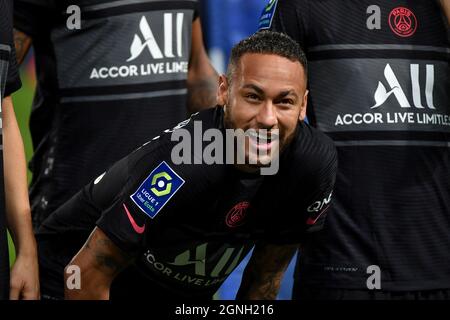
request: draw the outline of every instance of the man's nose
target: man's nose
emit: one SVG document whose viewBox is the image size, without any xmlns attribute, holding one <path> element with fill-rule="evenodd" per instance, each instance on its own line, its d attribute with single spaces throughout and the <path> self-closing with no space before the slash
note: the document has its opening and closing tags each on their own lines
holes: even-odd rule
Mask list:
<svg viewBox="0 0 450 320">
<path fill-rule="evenodd" d="M 260 128 L 271 129 L 277 126 L 278 121 L 277 118 L 276 110 L 274 105 L 270 100 L 262 105 L 261 106 L 256 119 Z"/>
</svg>

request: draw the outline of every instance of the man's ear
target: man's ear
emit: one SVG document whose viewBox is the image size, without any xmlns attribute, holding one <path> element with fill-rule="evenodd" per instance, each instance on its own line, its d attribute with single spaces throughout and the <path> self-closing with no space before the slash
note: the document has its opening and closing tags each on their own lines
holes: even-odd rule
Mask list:
<svg viewBox="0 0 450 320">
<path fill-rule="evenodd" d="M 227 104 L 228 102 L 228 91 L 229 87 L 227 77 L 223 74 L 219 76 L 219 83 L 217 96 L 217 100 L 218 104 L 222 106 Z"/>
<path fill-rule="evenodd" d="M 306 118 L 307 105 L 308 95 L 309 91 L 307 89 L 303 97 L 303 101 L 301 107 L 299 116 L 299 120 L 302 121 Z"/>
</svg>

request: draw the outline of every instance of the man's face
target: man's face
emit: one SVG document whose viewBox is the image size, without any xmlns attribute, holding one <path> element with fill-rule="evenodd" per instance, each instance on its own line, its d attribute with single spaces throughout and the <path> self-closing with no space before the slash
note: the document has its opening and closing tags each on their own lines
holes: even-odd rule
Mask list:
<svg viewBox="0 0 450 320">
<path fill-rule="evenodd" d="M 244 149 L 246 163 L 252 159 L 259 165 L 268 163 L 273 155 L 286 147 L 293 138 L 299 120 L 303 120 L 306 113 L 306 107 L 307 95 L 305 73 L 301 64 L 273 54 L 259 54 L 249 53 L 242 56 L 236 68 L 230 85 L 224 75 L 220 77 L 218 96 L 219 104 L 226 105 L 225 114 L 225 123 L 228 128 L 257 132 L 246 137 L 246 143 Z"/>
</svg>

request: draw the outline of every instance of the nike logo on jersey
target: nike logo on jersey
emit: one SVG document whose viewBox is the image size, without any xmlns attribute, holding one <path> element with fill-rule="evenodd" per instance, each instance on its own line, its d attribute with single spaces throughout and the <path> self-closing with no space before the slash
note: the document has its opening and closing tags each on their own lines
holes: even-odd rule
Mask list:
<svg viewBox="0 0 450 320">
<path fill-rule="evenodd" d="M 126 205 L 124 203 L 123 206 L 127 215 L 128 218 L 133 228 L 138 234 L 142 234 L 145 230 L 145 223 L 143 226 L 139 226 L 135 221 L 131 214 L 130 213 Z"/>
</svg>

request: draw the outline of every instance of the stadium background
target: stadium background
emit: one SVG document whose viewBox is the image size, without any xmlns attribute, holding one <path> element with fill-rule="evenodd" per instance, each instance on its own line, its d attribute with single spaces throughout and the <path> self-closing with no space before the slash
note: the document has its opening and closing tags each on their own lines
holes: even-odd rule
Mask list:
<svg viewBox="0 0 450 320">
<path fill-rule="evenodd" d="M 221 73 L 225 70 L 228 59 L 228 54 L 234 44 L 256 31 L 260 14 L 268 0 L 201 0 L 201 13 L 205 44 L 210 57 L 217 71 Z M 13 95 L 16 115 L 25 145 L 27 161 L 30 159 L 33 153 L 28 125 L 35 84 L 34 63 L 31 51 L 21 68 L 22 89 Z M 234 299 L 236 292 L 238 288 L 243 270 L 247 261 L 247 257 L 230 276 L 220 289 L 218 298 L 223 299 Z M 293 263 L 291 262 L 282 284 L 278 299 L 290 299 L 291 294 L 293 271 Z M 10 241 L 10 261 L 13 262 L 15 257 L 13 247 Z M 28 171 L 28 178 L 30 181 L 31 175 Z"/>
</svg>

